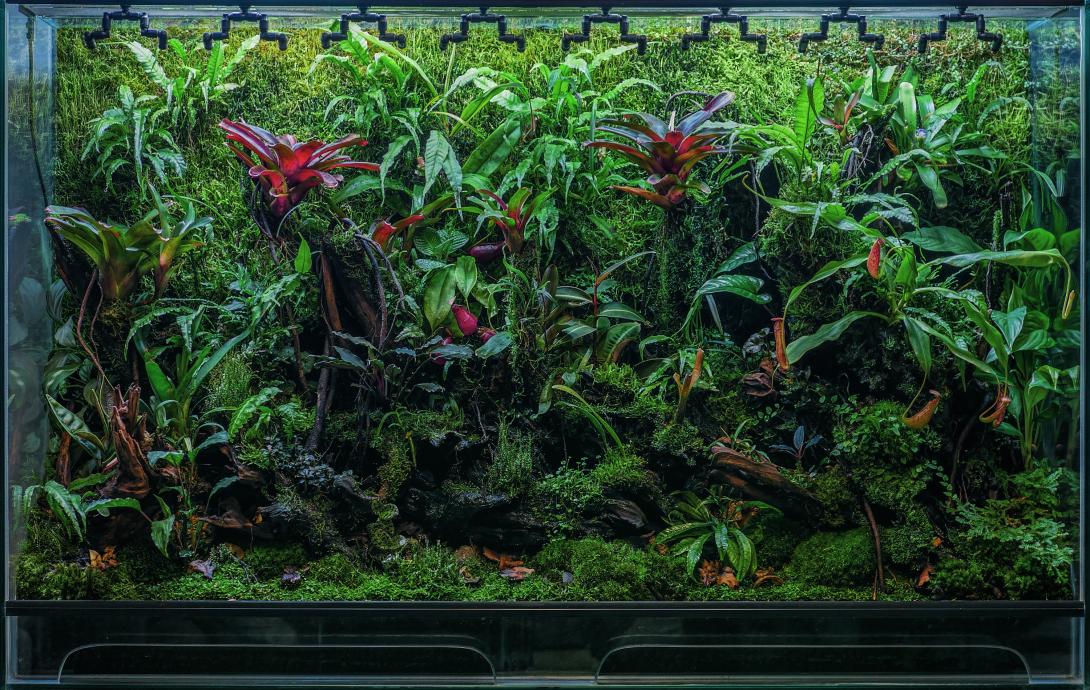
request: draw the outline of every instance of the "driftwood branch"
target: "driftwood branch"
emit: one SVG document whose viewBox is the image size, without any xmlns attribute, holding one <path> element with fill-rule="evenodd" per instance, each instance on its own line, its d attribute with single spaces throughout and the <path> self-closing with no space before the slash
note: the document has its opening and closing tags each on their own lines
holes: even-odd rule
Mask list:
<svg viewBox="0 0 1090 690">
<path fill-rule="evenodd" d="M 783 477 L 778 466 L 769 461 L 759 462 L 734 449 L 722 444 L 717 444 L 712 447 L 713 463 L 711 478 L 736 489 L 750 498 L 768 503 L 795 517 L 810 518 L 818 514 L 821 505 L 814 495 Z"/>
</svg>

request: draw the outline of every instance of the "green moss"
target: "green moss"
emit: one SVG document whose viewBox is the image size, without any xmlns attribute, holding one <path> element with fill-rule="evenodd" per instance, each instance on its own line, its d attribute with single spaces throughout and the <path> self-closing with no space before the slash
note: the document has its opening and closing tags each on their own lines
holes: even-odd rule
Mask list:
<svg viewBox="0 0 1090 690">
<path fill-rule="evenodd" d="M 589 474 L 590 478 L 601 486 L 604 490 L 630 495 L 660 497 L 662 492 L 657 477 L 648 470 L 646 461 L 627 446 L 608 449 Z"/>
<path fill-rule="evenodd" d="M 648 548 L 636 549 L 623 542 L 607 542 L 597 539 L 559 540 L 546 545 L 534 558 L 532 564 L 539 568 L 541 574 L 565 585 L 568 591 L 565 598 L 580 600 L 601 601 L 639 600 L 669 598 L 686 579 L 683 565 L 679 561 L 663 556 Z"/>
<path fill-rule="evenodd" d="M 811 530 L 802 524 L 774 511 L 762 511 L 746 523 L 745 531 L 756 548 L 758 568 L 771 567 L 778 571 L 789 561 L 800 542 L 810 534 Z"/>
<path fill-rule="evenodd" d="M 765 585 L 758 587 L 749 587 L 745 586 L 734 589 L 724 586 L 705 587 L 694 584 L 687 592 L 687 599 L 697 601 L 767 601 L 771 602 L 788 601 L 870 601 L 875 598 L 871 587 L 843 587 L 788 581 L 780 585 Z M 878 592 L 877 601 L 900 601 L 919 600 L 925 598 L 903 583 L 890 583 L 887 592 Z"/>
<path fill-rule="evenodd" d="M 834 457 L 841 457 L 854 466 L 883 466 L 911 464 L 921 451 L 937 449 L 940 444 L 937 434 L 929 428 L 918 430 L 910 428 L 901 421 L 904 410 L 904 404 L 888 401 L 883 401 L 851 410 L 839 420 L 833 434 L 835 445 L 833 452 Z"/>
<path fill-rule="evenodd" d="M 220 408 L 231 409 L 237 408 L 250 396 L 255 375 L 245 356 L 233 350 L 219 363 L 209 376 L 207 385 L 208 393 L 205 403 L 206 409 L 216 409 Z"/>
<path fill-rule="evenodd" d="M 660 424 L 666 420 L 672 412 L 671 406 L 657 395 L 646 390 L 644 382 L 629 365 L 607 363 L 594 367 L 592 374 L 595 387 L 602 397 L 597 406 L 613 415 L 652 424 Z"/>
<path fill-rule="evenodd" d="M 561 536 L 571 534 L 579 528 L 585 517 L 600 507 L 605 498 L 600 483 L 584 468 L 563 467 L 535 483 L 530 495 L 532 510 L 537 518 L 549 527 L 553 534 Z"/>
<path fill-rule="evenodd" d="M 844 532 L 820 532 L 801 542 L 795 551 L 785 571 L 789 580 L 807 584 L 818 584 L 842 587 L 865 586 L 873 581 L 875 574 L 874 544 L 869 530 L 865 526 Z"/>
<path fill-rule="evenodd" d="M 809 482 L 809 488 L 821 505 L 821 525 L 833 529 L 841 529 L 851 524 L 851 517 L 856 508 L 858 501 L 849 480 L 839 468 L 833 468 L 818 475 Z"/>
<path fill-rule="evenodd" d="M 534 472 L 534 437 L 524 430 L 513 429 L 510 421 L 505 418 L 500 421 L 497 431 L 497 440 L 492 460 L 485 473 L 482 484 L 488 491 L 502 493 L 512 497 L 520 497 L 528 491 L 533 482 Z"/>
<path fill-rule="evenodd" d="M 919 571 L 925 564 L 936 534 L 930 520 L 922 508 L 916 506 L 901 518 L 899 524 L 880 531 L 883 554 L 889 564 L 903 568 L 906 572 Z"/>
<path fill-rule="evenodd" d="M 271 545 L 257 545 L 244 554 L 242 562 L 257 579 L 268 579 L 279 577 L 285 570 L 289 566 L 300 568 L 311 560 L 306 550 L 301 544 L 288 543 Z"/>
<path fill-rule="evenodd" d="M 657 430 L 652 439 L 652 448 L 661 453 L 672 456 L 685 458 L 690 464 L 695 464 L 697 458 L 704 458 L 709 442 L 697 427 L 689 422 L 685 421 L 678 423 L 672 423 Z"/>
</svg>

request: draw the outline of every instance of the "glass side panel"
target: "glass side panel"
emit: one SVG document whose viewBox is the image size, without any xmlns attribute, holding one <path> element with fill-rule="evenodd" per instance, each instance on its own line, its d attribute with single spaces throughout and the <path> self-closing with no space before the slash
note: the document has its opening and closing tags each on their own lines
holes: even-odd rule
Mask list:
<svg viewBox="0 0 1090 690">
<path fill-rule="evenodd" d="M 560 601 L 1081 601 L 1079 412 L 1081 180 L 1080 11 L 1058 7 L 986 8 L 937 20 L 944 8 L 880 9 L 853 14 L 784 8 L 743 14 L 649 11 L 593 16 L 525 9 L 464 16 L 448 10 L 392 10 L 382 18 L 302 6 L 218 17 L 229 8 L 156 9 L 147 19 L 99 6 L 6 5 L 6 361 L 7 591 L 9 600 Z M 611 679 L 639 660 L 639 644 L 601 661 Z M 1077 613 L 1058 627 L 1080 635 Z"/>
</svg>

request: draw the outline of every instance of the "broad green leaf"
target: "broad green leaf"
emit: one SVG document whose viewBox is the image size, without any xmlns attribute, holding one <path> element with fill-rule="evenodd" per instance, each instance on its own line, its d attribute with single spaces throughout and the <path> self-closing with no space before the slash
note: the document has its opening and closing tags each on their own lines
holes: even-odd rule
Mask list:
<svg viewBox="0 0 1090 690">
<path fill-rule="evenodd" d="M 310 247 L 305 238 L 300 238 L 299 247 L 295 257 L 294 264 L 295 272 L 301 274 L 309 274 L 312 267 L 312 255 Z"/>
<path fill-rule="evenodd" d="M 446 266 L 429 273 L 425 283 L 424 306 L 423 304 L 424 314 L 432 330 L 439 328 L 451 312 L 451 307 L 454 301 L 457 287 L 454 266 Z"/>
<path fill-rule="evenodd" d="M 932 361 L 930 336 L 915 317 L 903 316 L 903 321 L 910 346 L 923 372 L 925 380 L 929 377 Z"/>
<path fill-rule="evenodd" d="M 480 143 L 470 154 L 465 162 L 464 171 L 470 173 L 487 177 L 497 170 L 509 156 L 517 144 L 521 133 L 521 126 L 517 118 L 509 118 Z"/>
<path fill-rule="evenodd" d="M 864 264 L 868 258 L 867 254 L 861 255 L 838 261 L 831 261 L 825 264 L 817 273 L 804 283 L 792 289 L 784 308 L 785 316 L 788 308 L 806 288 L 815 283 L 825 279 L 844 269 L 851 268 Z"/>
<path fill-rule="evenodd" d="M 1013 351 L 1015 342 L 1022 330 L 1028 312 L 1027 307 L 1023 306 L 1008 312 L 1003 312 L 996 310 L 992 310 L 990 314 L 992 320 L 998 328 L 1007 346 L 1008 352 Z"/>
<path fill-rule="evenodd" d="M 473 291 L 478 279 L 478 271 L 476 261 L 472 256 L 464 255 L 458 258 L 455 265 L 455 278 L 457 290 L 461 294 L 468 300 L 472 295 Z"/>
<path fill-rule="evenodd" d="M 52 397 L 46 394 L 46 399 L 51 415 L 56 423 L 78 444 L 82 447 L 93 457 L 99 457 L 105 449 L 105 444 L 98 436 L 91 431 L 81 417 L 67 409 Z"/>
<path fill-rule="evenodd" d="M 141 511 L 141 506 L 138 500 L 131 498 L 103 498 L 92 501 L 85 506 L 85 512 L 88 513 L 95 511 L 103 517 L 108 516 L 110 509 L 117 508 L 129 508 L 137 511 Z"/>
<path fill-rule="evenodd" d="M 788 360 L 792 364 L 797 362 L 809 351 L 823 344 L 837 339 L 855 322 L 866 317 L 873 317 L 885 320 L 884 316 L 878 313 L 863 311 L 854 311 L 835 321 L 822 325 L 815 333 L 797 338 L 787 345 L 786 351 Z"/>
<path fill-rule="evenodd" d="M 510 347 L 513 343 L 513 338 L 508 332 L 498 332 L 476 350 L 476 355 L 482 359 L 487 359 L 501 353 Z"/>
<path fill-rule="evenodd" d="M 984 251 L 982 247 L 969 237 L 956 228 L 944 226 L 932 226 L 928 227 L 922 227 L 917 230 L 902 234 L 901 239 L 912 243 L 925 250 L 953 254 L 967 254 Z"/>
</svg>

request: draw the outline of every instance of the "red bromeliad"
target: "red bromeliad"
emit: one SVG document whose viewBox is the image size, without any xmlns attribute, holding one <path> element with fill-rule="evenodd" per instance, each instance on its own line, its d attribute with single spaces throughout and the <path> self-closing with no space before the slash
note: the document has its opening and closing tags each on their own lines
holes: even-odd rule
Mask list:
<svg viewBox="0 0 1090 690">
<path fill-rule="evenodd" d="M 357 135 L 350 135 L 328 144 L 319 140 L 299 141 L 292 135 L 277 136 L 255 125 L 223 119 L 219 125 L 227 134 L 228 146 L 243 163 L 249 166 L 249 175 L 261 185 L 266 203 L 274 218 L 282 218 L 303 200 L 309 190 L 320 185 L 330 188 L 336 188 L 344 178 L 330 171 L 345 168 L 378 172 L 379 164 L 354 160 L 339 151 L 350 146 L 364 146 L 368 141 Z M 230 143 L 237 142 L 242 148 Z"/>
<path fill-rule="evenodd" d="M 384 252 L 388 251 L 390 241 L 397 235 L 404 230 L 425 219 L 425 215 L 416 214 L 390 224 L 388 219 L 378 220 L 372 225 L 371 232 L 371 238 L 381 247 Z"/>
<path fill-rule="evenodd" d="M 732 102 L 735 96 L 730 92 L 723 92 L 708 101 L 702 109 L 685 116 L 675 127 L 672 117 L 669 124 L 654 116 L 644 113 L 622 119 L 605 121 L 597 129 L 623 137 L 632 143 L 622 143 L 611 141 L 589 141 L 582 144 L 587 147 L 614 150 L 649 174 L 646 180 L 652 189 L 627 186 L 614 186 L 620 191 L 639 196 L 669 211 L 682 202 L 691 188 L 707 191 L 706 185 L 690 182 L 690 176 L 696 164 L 708 156 L 725 154 L 728 150 L 714 144 L 729 132 L 722 126 L 707 122 L 715 113 Z"/>
<path fill-rule="evenodd" d="M 498 257 L 500 249 L 504 246 L 513 254 L 518 254 L 524 245 L 527 223 L 543 208 L 544 202 L 551 196 L 551 189 L 534 196 L 531 188 L 520 188 L 513 193 L 508 201 L 504 201 L 500 196 L 489 190 L 482 189 L 477 191 L 481 196 L 475 199 L 481 205 L 479 221 L 490 220 L 503 234 L 504 242 L 479 245 L 468 251 L 481 263 Z"/>
</svg>

